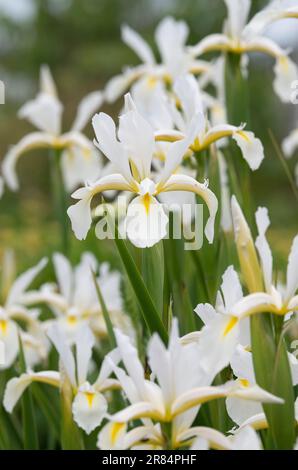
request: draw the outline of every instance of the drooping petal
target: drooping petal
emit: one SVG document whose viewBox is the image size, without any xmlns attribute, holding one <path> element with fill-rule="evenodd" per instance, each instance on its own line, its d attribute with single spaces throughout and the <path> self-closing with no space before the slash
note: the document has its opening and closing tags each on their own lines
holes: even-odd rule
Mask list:
<svg viewBox="0 0 298 470">
<path fill-rule="evenodd" d="M 189 48 L 192 55 L 196 57 L 208 52 L 213 51 L 223 51 L 228 50 L 231 46 L 231 41 L 226 35 L 222 34 L 212 34 L 207 36 L 194 46 Z"/>
<path fill-rule="evenodd" d="M 281 56 L 276 62 L 274 69 L 275 75 L 274 85 L 274 89 L 277 95 L 278 95 L 282 102 L 287 103 L 291 102 L 291 99 L 293 91 L 292 84 L 298 80 L 298 67 L 289 57 L 285 56 Z"/>
<path fill-rule="evenodd" d="M 201 426 L 194 426 L 179 434 L 179 441 L 183 442 L 195 437 L 198 438 L 203 439 L 208 441 L 208 447 L 219 450 L 231 450 L 232 446 L 228 438 L 223 434 L 216 430 L 212 428 Z M 191 448 L 194 450 L 194 447 Z"/>
<path fill-rule="evenodd" d="M 260 166 L 264 158 L 264 149 L 260 139 L 256 138 L 253 132 L 245 131 L 239 131 L 234 133 L 232 137 L 240 148 L 242 153 L 243 157 L 246 161 L 252 170 L 257 170 Z"/>
<path fill-rule="evenodd" d="M 7 412 L 11 413 L 16 404 L 28 386 L 33 382 L 45 383 L 59 388 L 60 380 L 60 373 L 53 371 L 43 371 L 38 373 L 31 372 L 22 374 L 20 377 L 11 379 L 7 384 L 5 389 L 4 396 L 3 405 Z"/>
<path fill-rule="evenodd" d="M 128 183 L 126 179 L 120 174 L 114 174 L 105 176 L 100 179 L 91 185 L 77 190 L 71 195 L 75 199 L 79 199 L 79 202 L 69 207 L 67 213 L 70 218 L 73 230 L 76 236 L 80 240 L 85 239 L 90 228 L 92 222 L 91 209 L 90 204 L 94 195 L 109 190 L 115 190 L 132 191 L 132 187 Z"/>
<path fill-rule="evenodd" d="M 278 314 L 282 306 L 280 301 L 278 305 L 275 298 L 271 295 L 262 292 L 258 292 L 246 296 L 234 305 L 231 313 L 240 319 L 248 316 L 258 313 L 266 312 L 267 311 Z"/>
<path fill-rule="evenodd" d="M 30 285 L 38 274 L 44 268 L 47 263 L 47 259 L 43 258 L 37 265 L 31 268 L 20 275 L 14 282 L 9 292 L 6 302 L 6 307 L 11 306 L 18 303 L 21 299 L 21 298 L 25 291 Z"/>
<path fill-rule="evenodd" d="M 19 157 L 25 152 L 39 148 L 47 148 L 55 146 L 55 137 L 47 133 L 38 132 L 34 132 L 26 135 L 15 145 L 10 148 L 5 156 L 3 160 L 2 166 L 2 170 L 5 181 L 11 190 L 18 191 L 19 185 L 15 168 Z"/>
<path fill-rule="evenodd" d="M 101 430 L 98 436 L 97 447 L 102 450 L 121 450 L 125 449 L 125 438 L 127 430 L 127 426 L 126 423 L 108 422 Z M 141 436 L 143 438 L 143 432 Z"/>
<path fill-rule="evenodd" d="M 203 184 L 199 183 L 193 178 L 186 175 L 172 175 L 165 184 L 161 185 L 160 192 L 175 191 L 187 191 L 195 193 L 203 199 L 207 205 L 209 212 L 209 218 L 207 221 L 205 228 L 205 234 L 208 241 L 212 243 L 214 236 L 214 224 L 217 211 L 218 207 L 218 202 L 216 197 L 212 191 L 207 187 L 207 183 Z"/>
<path fill-rule="evenodd" d="M 117 75 L 111 78 L 106 85 L 104 92 L 105 99 L 108 103 L 112 103 L 125 93 L 127 89 L 129 89 L 133 82 L 139 78 L 144 74 L 145 70 L 143 65 L 132 68 L 128 68 L 124 70 L 122 74 Z"/>
<path fill-rule="evenodd" d="M 167 235 L 168 216 L 165 213 L 162 205 L 152 196 L 146 194 L 143 196 L 138 196 L 129 204 L 125 221 L 126 232 L 129 239 L 134 245 L 140 248 L 152 247 Z"/>
<path fill-rule="evenodd" d="M 124 409 L 111 416 L 111 419 L 116 422 L 123 423 L 142 418 L 149 418 L 159 420 L 163 418 L 160 413 L 154 406 L 154 405 L 148 402 L 141 402 L 131 405 Z"/>
<path fill-rule="evenodd" d="M 73 402 L 72 407 L 73 416 L 76 423 L 89 435 L 94 429 L 100 425 L 102 421 L 106 414 L 108 406 L 105 397 L 101 394 L 97 392 L 86 390 L 88 391 L 79 391 L 76 395 Z"/>
<path fill-rule="evenodd" d="M 73 124 L 71 129 L 75 131 L 79 131 L 83 130 L 95 112 L 100 108 L 102 104 L 104 99 L 102 91 L 94 91 L 85 96 L 81 101 L 78 106 L 77 113 Z"/>
<path fill-rule="evenodd" d="M 153 65 L 155 61 L 152 51 L 150 47 L 144 39 L 135 31 L 127 25 L 123 25 L 121 29 L 121 35 L 122 39 L 138 56 L 145 64 Z"/>
</svg>

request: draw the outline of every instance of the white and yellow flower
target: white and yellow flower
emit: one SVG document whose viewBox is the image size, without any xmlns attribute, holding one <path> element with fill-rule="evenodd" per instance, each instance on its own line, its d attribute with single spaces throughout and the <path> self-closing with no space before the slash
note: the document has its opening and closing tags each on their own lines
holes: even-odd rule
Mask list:
<svg viewBox="0 0 298 470">
<path fill-rule="evenodd" d="M 73 395 L 72 410 L 74 419 L 78 425 L 88 434 L 100 425 L 107 412 L 108 404 L 103 392 L 120 387 L 117 380 L 108 378 L 111 374 L 110 360 L 118 362 L 118 354 L 116 350 L 109 353 L 103 361 L 98 377 L 92 385 L 87 379 L 88 369 L 92 354 L 92 349 L 94 345 L 94 338 L 89 328 L 85 325 L 82 326 L 76 337 L 75 345 L 76 347 L 76 355 L 75 358 L 68 344 L 65 336 L 58 325 L 54 325 L 48 330 L 48 335 L 58 352 L 63 369 L 72 387 Z M 33 372 L 29 371 L 16 378 L 11 379 L 7 384 L 4 395 L 3 405 L 7 412 L 12 412 L 17 402 L 28 386 L 34 382 L 39 382 L 48 384 L 60 388 L 62 380 L 62 372 L 51 371 Z"/>
<path fill-rule="evenodd" d="M 209 217 L 205 229 L 205 234 L 209 242 L 213 242 L 214 230 L 214 222 L 218 204 L 215 196 L 205 183 L 201 184 L 192 177 L 175 173 L 190 145 L 194 140 L 197 133 L 199 122 L 196 115 L 185 137 L 169 146 L 164 167 L 161 172 L 157 174 L 152 172 L 152 164 L 155 148 L 154 132 L 151 126 L 138 112 L 130 96 L 126 95 L 126 111 L 120 118 L 118 133 L 118 140 L 116 134 L 116 128 L 112 119 L 107 115 L 103 113 L 94 116 L 93 125 L 98 140 L 96 144 L 107 157 L 118 169 L 119 173 L 108 175 L 91 184 L 77 190 L 71 197 L 80 201 L 70 207 L 67 212 L 71 220 L 74 233 L 78 239 L 85 239 L 92 222 L 91 211 L 91 200 L 97 194 L 109 190 L 129 191 L 137 196 L 129 204 L 125 221 L 127 236 L 135 246 L 143 248 L 152 246 L 167 235 L 168 217 L 156 197 L 161 193 L 173 191 L 185 191 L 195 193 L 205 201 L 209 210 Z"/>
<path fill-rule="evenodd" d="M 168 130 L 164 129 L 156 131 L 155 135 L 156 141 L 174 141 L 184 139 L 189 132 L 189 128 L 195 117 L 199 122 L 197 132 L 190 146 L 193 151 L 199 152 L 224 139 L 231 137 L 239 147 L 244 158 L 252 170 L 258 169 L 264 157 L 264 151 L 263 146 L 260 140 L 256 138 L 253 132 L 245 130 L 245 125 L 235 126 L 227 124 L 221 124 L 211 127 L 205 114 L 204 109 L 203 102 L 198 83 L 194 77 L 190 75 L 186 75 L 176 80 L 173 89 L 179 101 L 181 112 L 177 107 L 175 102 L 172 102 L 170 108 L 174 124 L 177 130 Z"/>
<path fill-rule="evenodd" d="M 0 365 L 0 369 L 5 369 L 10 367 L 16 359 L 19 351 L 19 333 L 23 341 L 25 358 L 29 366 L 32 366 L 44 359 L 46 354 L 46 347 L 45 340 L 42 329 L 37 318 L 37 312 L 28 308 L 28 303 L 25 297 L 30 294 L 28 288 L 35 278 L 44 267 L 47 261 L 44 257 L 36 266 L 23 273 L 14 280 L 14 268 L 12 265 L 13 261 L 11 257 L 11 253 L 7 253 L 3 262 L 2 273 L 2 304 L 0 307 L 0 339 L 4 348 L 4 363 Z M 19 322 L 22 322 L 25 326 L 26 330 L 21 329 Z"/>
<path fill-rule="evenodd" d="M 74 122 L 69 132 L 62 133 L 61 126 L 61 119 L 63 107 L 57 95 L 55 83 L 47 66 L 42 66 L 40 74 L 40 90 L 37 97 L 23 105 L 19 112 L 19 117 L 24 118 L 37 127 L 38 131 L 30 133 L 24 137 L 15 145 L 11 147 L 4 158 L 2 167 L 3 175 L 8 186 L 14 191 L 18 189 L 19 185 L 16 173 L 16 165 L 20 156 L 27 151 L 44 148 L 56 149 L 62 152 L 60 163 L 65 186 L 68 191 L 72 190 L 80 183 L 84 182 L 88 179 L 96 179 L 100 172 L 100 161 L 98 153 L 91 142 L 82 132 L 91 117 L 101 105 L 103 101 L 103 94 L 98 91 L 90 93 L 80 102 Z"/>
<path fill-rule="evenodd" d="M 125 69 L 122 74 L 114 77 L 108 82 L 105 91 L 105 96 L 108 102 L 112 102 L 122 95 L 134 82 L 142 82 L 142 90 L 145 94 L 147 89 L 150 93 L 160 82 L 163 86 L 173 82 L 178 75 L 189 72 L 196 74 L 207 71 L 209 67 L 208 62 L 195 59 L 192 56 L 186 49 L 186 42 L 188 35 L 188 27 L 186 23 L 182 21 L 177 21 L 171 17 L 165 17 L 157 27 L 155 34 L 155 40 L 157 44 L 161 58 L 161 64 L 156 63 L 153 52 L 145 40 L 135 31 L 126 25 L 122 27 L 122 40 L 130 47 L 131 47 L 141 60 L 142 64 L 132 68 Z"/>
<path fill-rule="evenodd" d="M 170 448 L 178 448 L 187 438 L 186 433 L 191 426 L 202 404 L 215 399 L 229 396 L 240 397 L 249 400 L 281 403 L 281 400 L 257 386 L 248 387 L 244 390 L 240 385 L 232 382 L 217 386 L 210 385 L 214 375 L 213 370 L 205 371 L 201 365 L 201 358 L 198 354 L 196 344 L 182 345 L 179 339 L 177 324 L 175 320 L 173 324 L 168 349 L 164 345 L 157 334 L 153 335 L 148 346 L 148 361 L 151 371 L 150 380 L 145 378 L 144 370 L 138 358 L 137 351 L 132 345 L 129 339 L 120 332 L 116 330 L 116 336 L 119 352 L 126 371 L 114 365 L 113 369 L 131 405 L 112 416 L 111 421 L 119 423 L 125 423 L 140 418 L 146 426 L 150 420 L 162 424 L 171 423 Z M 192 436 L 196 435 L 194 430 Z M 209 350 L 204 353 L 209 354 Z"/>
<path fill-rule="evenodd" d="M 253 52 L 260 52 L 273 57 L 276 61 L 274 69 L 275 74 L 274 87 L 275 91 L 282 101 L 289 102 L 291 98 L 291 83 L 298 78 L 298 70 L 296 65 L 289 57 L 287 51 L 280 48 L 278 44 L 264 35 L 263 31 L 268 24 L 278 19 L 288 17 L 297 18 L 297 8 L 289 9 L 284 8 L 274 9 L 268 9 L 259 13 L 248 22 L 249 13 L 251 4 L 251 0 L 224 0 L 228 11 L 228 16 L 224 26 L 224 30 L 222 34 L 212 34 L 205 37 L 196 45 L 189 49 L 195 58 L 205 53 L 214 51 L 227 52 L 231 52 L 237 54 L 247 54 Z"/>
</svg>

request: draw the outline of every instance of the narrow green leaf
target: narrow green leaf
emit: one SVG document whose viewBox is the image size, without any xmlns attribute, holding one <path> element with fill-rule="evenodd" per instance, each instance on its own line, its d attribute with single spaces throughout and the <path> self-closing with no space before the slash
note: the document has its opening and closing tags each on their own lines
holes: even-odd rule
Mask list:
<svg viewBox="0 0 298 470">
<path fill-rule="evenodd" d="M 135 293 L 143 315 L 144 320 L 151 334 L 157 332 L 165 343 L 168 341 L 168 335 L 166 329 L 165 329 L 160 316 L 151 297 L 134 260 L 130 253 L 125 241 L 119 237 L 118 229 L 111 217 L 107 208 L 107 219 L 111 233 L 115 234 L 115 243 L 129 279 L 132 287 Z"/>
<path fill-rule="evenodd" d="M 34 399 L 38 405 L 47 420 L 50 427 L 53 431 L 56 439 L 59 440 L 60 434 L 60 418 L 59 413 L 56 406 L 52 403 L 51 398 L 43 389 L 39 384 L 35 383 L 31 388 Z"/>
<path fill-rule="evenodd" d="M 295 439 L 294 398 L 292 381 L 287 352 L 282 337 L 277 346 L 275 340 L 271 316 L 268 314 L 254 315 L 251 319 L 252 350 L 254 367 L 257 383 L 266 390 L 285 400 L 284 405 L 274 404 L 263 404 L 263 408 L 269 425 L 269 433 L 272 441 L 275 448 L 280 450 L 285 449 L 292 449 Z"/>
<path fill-rule="evenodd" d="M 83 450 L 84 448 L 83 440 L 80 431 L 75 423 L 73 419 L 72 412 L 72 406 L 73 394 L 71 384 L 68 379 L 62 371 L 62 383 L 60 391 L 61 413 L 61 445 L 63 450 Z"/>
<path fill-rule="evenodd" d="M 163 310 L 163 298 L 164 276 L 164 260 L 163 243 L 159 241 L 159 243 L 150 248 L 146 248 L 142 250 L 142 273 L 144 281 L 153 300 L 155 304 L 157 311 L 161 314 Z"/>
<path fill-rule="evenodd" d="M 23 444 L 25 450 L 37 450 L 39 446 L 38 445 L 38 438 L 32 397 L 31 390 L 27 389 L 22 397 L 22 415 L 23 437 Z M 19 337 L 19 360 L 21 373 L 25 373 L 27 369 L 25 359 L 22 343 L 20 336 Z"/>
</svg>

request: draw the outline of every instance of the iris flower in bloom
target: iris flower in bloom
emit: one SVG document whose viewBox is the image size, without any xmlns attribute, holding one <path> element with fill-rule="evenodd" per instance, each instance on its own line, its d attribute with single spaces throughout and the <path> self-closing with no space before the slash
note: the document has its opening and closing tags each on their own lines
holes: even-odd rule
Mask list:
<svg viewBox="0 0 298 470">
<path fill-rule="evenodd" d="M 148 346 L 148 361 L 151 372 L 150 379 L 146 377 L 136 351 L 128 337 L 116 330 L 116 336 L 119 352 L 126 371 L 115 365 L 113 370 L 121 385 L 131 405 L 113 415 L 110 419 L 117 423 L 125 423 L 137 419 L 141 419 L 146 427 L 156 422 L 163 426 L 164 422 L 171 425 L 170 440 L 170 448 L 176 448 L 183 446 L 183 442 L 200 434 L 200 429 L 190 428 L 202 404 L 215 399 L 230 396 L 256 401 L 281 403 L 282 401 L 256 385 L 244 387 L 239 383 L 230 382 L 217 386 L 210 385 L 214 377 L 214 371 L 210 369 L 207 373 L 202 369 L 196 345 L 192 344 L 182 345 L 179 338 L 177 323 L 175 320 L 173 324 L 168 349 L 164 345 L 157 334 L 153 335 Z M 210 345 L 205 354 L 209 354 Z"/>
<path fill-rule="evenodd" d="M 171 83 L 181 74 L 189 72 L 195 74 L 207 71 L 209 67 L 208 62 L 195 59 L 192 56 L 186 49 L 186 42 L 189 32 L 187 24 L 182 21 L 177 21 L 171 17 L 166 17 L 161 21 L 156 30 L 155 35 L 155 39 L 161 58 L 161 64 L 156 63 L 152 50 L 145 40 L 136 32 L 126 25 L 122 29 L 122 38 L 125 43 L 134 50 L 143 63 L 135 67 L 125 69 L 122 74 L 112 78 L 108 83 L 105 90 L 105 96 L 108 101 L 114 101 L 119 97 L 136 81 L 141 86 L 143 94 L 144 93 L 153 91 L 156 85 L 161 83 L 164 86 Z"/>
<path fill-rule="evenodd" d="M 19 117 L 26 119 L 38 129 L 38 131 L 30 133 L 24 137 L 15 145 L 10 148 L 4 159 L 2 169 L 7 185 L 13 190 L 17 190 L 19 186 L 15 167 L 20 156 L 24 153 L 33 149 L 48 148 L 62 151 L 61 160 L 61 168 L 65 186 L 68 191 L 73 190 L 78 184 L 83 182 L 87 179 L 96 178 L 100 171 L 98 151 L 96 152 L 92 143 L 82 132 L 90 118 L 103 102 L 103 94 L 99 91 L 90 93 L 80 102 L 74 122 L 69 132 L 62 133 L 61 126 L 61 119 L 63 107 L 57 95 L 56 87 L 48 67 L 42 65 L 40 75 L 40 90 L 37 97 L 23 105 L 19 112 Z"/>
<path fill-rule="evenodd" d="M 205 53 L 214 51 L 231 52 L 237 54 L 247 54 L 251 52 L 261 52 L 273 57 L 277 61 L 274 68 L 275 74 L 274 87 L 275 91 L 282 101 L 289 102 L 291 97 L 291 83 L 298 78 L 298 72 L 296 64 L 288 57 L 288 52 L 280 48 L 274 41 L 263 35 L 264 28 L 271 22 L 284 17 L 297 17 L 297 8 L 290 9 L 280 8 L 274 10 L 269 8 L 255 17 L 248 21 L 251 4 L 251 0 L 224 0 L 228 10 L 228 16 L 224 26 L 223 34 L 212 34 L 205 37 L 196 45 L 189 49 L 195 58 Z"/>
<path fill-rule="evenodd" d="M 38 291 L 30 293 L 30 303 L 45 303 L 50 307 L 56 317 L 43 323 L 45 330 L 53 323 L 58 323 L 66 335 L 71 345 L 83 324 L 88 324 L 91 329 L 96 336 L 101 338 L 107 336 L 106 328 L 93 279 L 92 270 L 96 275 L 99 272 L 97 279 L 99 285 L 113 324 L 127 333 L 132 335 L 132 326 L 129 317 L 123 313 L 123 304 L 120 289 L 121 278 L 119 272 L 109 270 L 109 266 L 106 262 L 100 265 L 92 253 L 86 252 L 82 254 L 80 263 L 73 268 L 68 259 L 60 253 L 53 254 L 53 262 L 57 280 L 57 285 L 53 284 L 46 284 Z M 29 300 L 28 294 L 26 299 Z"/>
<path fill-rule="evenodd" d="M 211 190 L 207 188 L 207 183 L 201 184 L 192 177 L 175 173 L 190 145 L 194 140 L 197 134 L 200 120 L 195 116 L 184 138 L 177 142 L 171 144 L 168 149 L 164 166 L 160 173 L 154 174 L 152 170 L 152 162 L 155 150 L 155 143 L 154 132 L 151 126 L 139 113 L 129 94 L 126 97 L 125 113 L 120 116 L 119 122 L 118 137 L 114 122 L 108 115 L 101 113 L 94 116 L 93 125 L 97 139 L 95 143 L 120 172 L 108 175 L 74 192 L 71 197 L 80 201 L 70 207 L 67 212 L 71 220 L 74 233 L 78 239 L 84 239 L 88 232 L 92 221 L 90 204 L 93 197 L 97 194 L 109 190 L 119 190 L 131 192 L 138 196 L 129 203 L 126 220 L 126 230 L 128 237 L 135 246 L 143 248 L 152 246 L 167 235 L 168 217 L 165 213 L 163 208 L 156 198 L 160 193 L 172 191 L 186 191 L 194 193 L 201 197 L 206 202 L 210 215 L 205 228 L 205 234 L 209 242 L 213 242 L 214 230 L 214 221 L 218 205 L 216 197 Z"/>
<path fill-rule="evenodd" d="M 256 138 L 253 132 L 244 130 L 245 125 L 235 126 L 227 124 L 222 124 L 210 126 L 204 110 L 203 103 L 198 84 L 194 77 L 189 75 L 178 78 L 174 85 L 174 91 L 178 99 L 181 110 L 177 109 L 176 103 L 172 102 L 170 106 L 170 111 L 172 115 L 174 126 L 179 130 L 168 130 L 164 129 L 158 130 L 155 134 L 156 141 L 173 141 L 183 139 L 189 131 L 189 128 L 195 117 L 199 122 L 196 135 L 190 147 L 194 151 L 199 152 L 206 149 L 212 144 L 228 137 L 232 137 L 240 148 L 243 156 L 252 170 L 258 169 L 264 157 L 264 151 L 263 146 L 260 140 Z"/>
<path fill-rule="evenodd" d="M 36 312 L 28 309 L 29 302 L 26 296 L 30 295 L 30 291 L 25 292 L 37 275 L 44 267 L 47 261 L 46 259 L 42 259 L 36 266 L 23 273 L 13 281 L 10 276 L 11 258 L 3 264 L 2 281 L 2 286 L 5 286 L 5 292 L 2 292 L 2 304 L 0 307 L 0 339 L 4 347 L 4 364 L 0 364 L 0 368 L 8 368 L 14 363 L 19 351 L 19 332 L 24 340 L 24 352 L 29 364 L 32 365 L 36 362 L 36 353 L 40 352 L 39 359 L 43 357 L 44 346 L 42 342 L 43 337 L 43 333 L 35 314 Z M 22 321 L 26 326 L 27 334 L 25 335 L 18 323 L 18 321 Z"/>
<path fill-rule="evenodd" d="M 54 371 L 49 371 L 35 372 L 29 371 L 16 378 L 11 379 L 7 384 L 4 396 L 3 405 L 8 412 L 11 412 L 19 399 L 29 385 L 34 382 L 39 382 L 48 384 L 60 388 L 64 372 L 72 385 L 73 397 L 72 410 L 74 419 L 78 425 L 88 434 L 100 424 L 107 412 L 108 406 L 106 399 L 102 393 L 107 390 L 119 388 L 119 384 L 117 380 L 109 378 L 111 371 L 109 363 L 112 359 L 117 363 L 118 355 L 116 350 L 109 353 L 103 362 L 97 379 L 92 385 L 87 379 L 88 369 L 94 344 L 94 338 L 90 330 L 86 325 L 81 327 L 77 335 L 75 343 L 76 349 L 76 359 L 67 343 L 65 336 L 58 325 L 54 325 L 48 330 L 48 335 L 58 352 L 63 369 L 61 373 Z"/>
</svg>

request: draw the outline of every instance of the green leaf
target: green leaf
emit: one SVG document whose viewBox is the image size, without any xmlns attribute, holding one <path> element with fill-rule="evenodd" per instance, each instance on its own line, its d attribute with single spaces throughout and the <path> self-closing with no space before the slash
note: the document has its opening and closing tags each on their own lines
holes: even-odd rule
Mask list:
<svg viewBox="0 0 298 470">
<path fill-rule="evenodd" d="M 38 438 L 32 397 L 31 390 L 27 389 L 22 396 L 22 415 L 23 437 L 23 444 L 25 450 L 37 450 L 39 446 L 38 445 Z M 22 343 L 20 336 L 19 337 L 19 360 L 21 373 L 25 373 L 27 369 L 25 359 Z"/>
<path fill-rule="evenodd" d="M 135 262 L 130 253 L 125 241 L 119 237 L 118 229 L 107 212 L 107 218 L 110 229 L 116 235 L 115 242 L 120 256 L 133 289 L 135 293 L 143 315 L 144 320 L 151 334 L 157 332 L 163 341 L 167 343 L 168 337 L 166 329 L 165 329 L 160 316 L 144 282 Z"/>
<path fill-rule="evenodd" d="M 60 434 L 60 420 L 59 411 L 57 410 L 56 403 L 54 405 L 52 402 L 52 397 L 47 393 L 43 389 L 39 384 L 35 383 L 31 388 L 34 399 L 38 405 L 45 417 L 47 419 L 51 429 L 54 433 L 56 439 L 59 440 Z"/>
<path fill-rule="evenodd" d="M 161 314 L 163 310 L 164 270 L 164 258 L 163 245 L 161 241 L 159 243 L 150 248 L 146 248 L 142 250 L 142 273 L 144 281 L 153 300 L 155 304 L 157 311 Z"/>
<path fill-rule="evenodd" d="M 72 407 L 73 395 L 71 384 L 68 379 L 62 370 L 61 374 L 62 378 L 62 383 L 60 392 L 61 412 L 61 445 L 63 450 L 83 450 L 84 448 L 83 440 L 80 431 L 75 423 L 73 419 L 72 411 Z"/>
<path fill-rule="evenodd" d="M 269 433 L 275 449 L 281 450 L 286 449 L 292 449 L 295 441 L 294 395 L 290 368 L 286 348 L 282 336 L 279 340 L 277 345 L 275 340 L 271 314 L 261 314 L 251 317 L 252 350 L 254 367 L 257 383 L 266 390 L 285 400 L 284 405 L 274 404 L 263 404 L 263 408 L 269 425 Z"/>
</svg>

